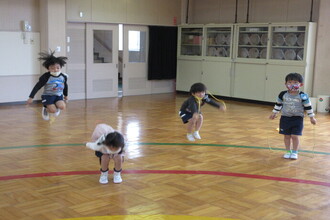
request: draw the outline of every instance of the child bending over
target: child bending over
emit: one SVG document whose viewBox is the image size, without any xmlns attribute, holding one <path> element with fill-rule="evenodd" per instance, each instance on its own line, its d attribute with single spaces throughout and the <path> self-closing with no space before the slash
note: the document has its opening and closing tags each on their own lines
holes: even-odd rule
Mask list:
<svg viewBox="0 0 330 220">
<path fill-rule="evenodd" d="M 101 167 L 100 172 L 101 170 L 101 175 L 99 181 L 102 184 L 108 184 L 108 176 L 110 158 L 114 160 L 114 164 L 113 183 L 122 183 L 121 173 L 122 169 L 122 164 L 124 161 L 125 146 L 125 142 L 124 138 L 122 134 L 116 131 L 110 126 L 106 124 L 98 124 L 95 129 L 92 135 L 91 142 L 86 143 L 86 147 L 91 149 L 95 151 L 95 154 L 99 159 Z"/>
</svg>

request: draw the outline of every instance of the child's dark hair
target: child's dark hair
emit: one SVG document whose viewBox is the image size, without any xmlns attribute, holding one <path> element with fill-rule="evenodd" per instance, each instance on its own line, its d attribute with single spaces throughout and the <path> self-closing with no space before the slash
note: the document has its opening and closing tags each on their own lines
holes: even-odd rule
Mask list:
<svg viewBox="0 0 330 220">
<path fill-rule="evenodd" d="M 106 136 L 104 141 L 103 144 L 107 146 L 111 146 L 117 149 L 119 148 L 123 148 L 122 149 L 119 153 L 121 153 L 122 152 L 125 145 L 125 141 L 123 135 L 120 133 L 116 131 L 112 132 L 107 135 Z"/>
<path fill-rule="evenodd" d="M 39 53 L 40 57 L 39 56 L 39 60 L 43 60 L 44 62 L 42 64 L 44 67 L 48 69 L 51 65 L 59 64 L 61 67 L 62 68 L 66 63 L 67 57 L 60 56 L 60 57 L 54 57 L 55 51 L 50 51 L 50 53 L 44 52 Z"/>
<path fill-rule="evenodd" d="M 287 82 L 291 80 L 298 81 L 299 83 L 303 83 L 304 80 L 302 75 L 298 73 L 290 73 L 286 76 L 285 81 L 286 82 Z"/>
<path fill-rule="evenodd" d="M 205 90 L 205 93 L 207 89 L 206 86 L 202 83 L 196 83 L 192 85 L 190 89 L 190 93 L 193 94 L 199 92 L 204 92 Z"/>
</svg>

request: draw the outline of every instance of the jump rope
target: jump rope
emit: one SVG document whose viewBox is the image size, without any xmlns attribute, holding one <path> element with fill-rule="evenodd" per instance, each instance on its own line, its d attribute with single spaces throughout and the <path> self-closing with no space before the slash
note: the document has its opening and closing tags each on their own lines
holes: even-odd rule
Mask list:
<svg viewBox="0 0 330 220">
<path fill-rule="evenodd" d="M 313 135 L 312 154 L 311 158 L 314 158 L 315 154 L 315 144 L 316 146 L 315 140 L 316 134 L 315 129 L 315 125 L 313 125 L 312 128 Z M 221 103 L 224 107 L 224 109 L 226 109 L 226 105 L 224 101 L 217 98 L 209 91 L 206 92 L 214 99 L 218 102 Z M 195 96 L 194 96 L 198 104 L 198 112 L 200 112 L 201 105 L 202 101 L 203 98 L 202 98 Z M 270 137 L 268 136 L 267 140 L 267 144 L 270 151 L 274 151 L 271 146 L 270 141 L 269 142 Z M 272 128 L 268 130 L 271 132 L 272 130 Z M 304 156 L 310 157 L 306 155 Z M 277 129 L 276 129 L 277 131 L 279 130 Z"/>
<path fill-rule="evenodd" d="M 56 118 L 56 117 L 51 114 L 51 113 L 47 113 L 49 114 L 49 124 L 51 125 L 55 122 Z M 29 109 L 30 109 L 36 113 L 38 114 L 42 113 L 38 111 L 34 108 L 27 105 L 26 107 Z"/>
<path fill-rule="evenodd" d="M 56 118 L 52 113 L 48 113 L 49 115 L 49 124 L 51 125 L 55 122 Z M 39 112 L 34 108 L 29 105 L 26 105 L 27 108 L 32 110 L 38 114 L 40 114 L 40 112 Z M 68 103 L 68 100 L 64 100 L 65 103 Z"/>
<path fill-rule="evenodd" d="M 315 140 L 316 134 L 315 129 L 315 125 L 312 126 L 313 136 L 313 146 L 312 151 L 313 153 L 311 157 L 314 158 L 315 154 Z M 225 103 L 223 100 L 216 98 L 213 94 L 208 91 L 206 92 L 215 100 L 223 105 L 225 110 L 227 108 Z M 270 138 L 271 132 L 273 128 L 274 127 L 270 126 L 269 133 L 270 133 L 267 138 L 267 143 L 269 150 L 273 152 L 274 151 L 271 146 L 270 141 L 269 142 Z M 195 96 L 194 96 L 198 104 L 198 112 L 200 112 L 201 105 L 202 101 L 203 98 L 202 98 Z M 49 124 L 51 125 L 55 122 L 56 118 L 55 116 L 51 115 L 50 114 Z M 38 114 L 41 114 L 37 110 L 31 107 L 28 106 L 26 107 L 32 110 Z M 276 129 L 277 131 L 279 130 L 277 129 Z"/>
<path fill-rule="evenodd" d="M 225 111 L 226 109 L 226 105 L 224 101 L 217 98 L 209 91 L 207 91 L 207 95 L 208 94 L 215 100 L 223 105 L 224 109 Z M 200 112 L 201 106 L 202 101 L 203 97 L 201 98 L 202 97 L 198 97 L 194 95 L 195 98 L 198 104 L 198 112 Z"/>
<path fill-rule="evenodd" d="M 315 154 L 315 147 L 316 143 L 315 142 L 316 136 L 315 125 L 312 125 L 313 140 L 312 149 L 312 156 L 308 156 L 307 154 L 302 154 L 305 156 L 309 157 L 314 158 Z M 273 125 L 271 125 L 269 129 L 267 140 L 267 144 L 270 151 L 274 152 L 274 151 L 271 146 L 270 141 L 270 136 L 272 135 Z M 279 131 L 279 128 L 275 129 L 278 131 Z"/>
</svg>

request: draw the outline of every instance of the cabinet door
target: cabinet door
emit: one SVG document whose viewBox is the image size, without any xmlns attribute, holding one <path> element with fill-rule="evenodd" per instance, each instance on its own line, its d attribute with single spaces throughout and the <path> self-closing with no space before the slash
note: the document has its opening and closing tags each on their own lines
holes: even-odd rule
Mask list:
<svg viewBox="0 0 330 220">
<path fill-rule="evenodd" d="M 276 26 L 272 28 L 271 55 L 270 59 L 281 60 L 304 61 L 304 52 L 306 39 L 305 38 L 306 26 Z"/>
<path fill-rule="evenodd" d="M 204 55 L 208 58 L 213 57 L 227 57 L 227 58 L 231 57 L 231 49 L 232 41 L 231 43 L 232 35 L 232 27 L 207 27 L 206 30 L 206 35 L 207 39 L 205 49 Z"/>
<path fill-rule="evenodd" d="M 202 78 L 202 61 L 200 60 L 178 60 L 177 63 L 177 77 L 176 90 L 181 91 L 189 91 L 192 84 L 196 83 L 197 82 L 201 82 Z"/>
<path fill-rule="evenodd" d="M 256 100 L 263 101 L 264 99 L 265 80 L 266 64 L 256 64 L 240 63 L 236 63 L 235 66 L 234 89 L 234 97 L 246 99 Z"/>
<path fill-rule="evenodd" d="M 283 65 L 276 65 L 268 64 L 266 68 L 266 73 L 265 94 L 265 101 L 274 102 L 276 101 L 278 94 L 282 91 L 286 90 L 285 83 L 285 79 L 286 75 L 292 72 L 296 72 L 301 74 L 304 75 L 304 68 L 303 66 Z"/>
<path fill-rule="evenodd" d="M 180 27 L 179 32 L 179 41 L 178 56 L 182 56 L 201 57 L 202 55 L 202 48 L 203 32 L 203 28 L 201 27 L 194 27 L 190 26 L 188 27 Z"/>
<path fill-rule="evenodd" d="M 268 39 L 268 27 L 266 26 L 249 26 L 251 25 L 244 27 L 239 27 L 239 30 L 237 42 L 238 42 L 237 49 L 237 58 L 242 59 L 250 59 L 265 60 L 267 57 L 268 49 L 267 51 Z"/>
<path fill-rule="evenodd" d="M 207 61 L 203 61 L 203 68 L 202 81 L 207 87 L 210 92 L 215 95 L 228 96 L 230 96 L 231 80 L 231 69 L 232 63 L 230 62 L 225 62 Z"/>
</svg>

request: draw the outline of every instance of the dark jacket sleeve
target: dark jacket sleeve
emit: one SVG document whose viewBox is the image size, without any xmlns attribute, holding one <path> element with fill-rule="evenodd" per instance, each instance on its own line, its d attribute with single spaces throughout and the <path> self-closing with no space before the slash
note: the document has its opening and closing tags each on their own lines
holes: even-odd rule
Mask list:
<svg viewBox="0 0 330 220">
<path fill-rule="evenodd" d="M 207 96 L 209 95 L 205 95 L 205 98 L 204 96 L 203 101 L 215 107 L 219 108 L 220 106 L 220 104 L 212 99 Z"/>
<path fill-rule="evenodd" d="M 35 94 L 46 84 L 50 76 L 50 73 L 48 72 L 46 73 L 45 73 L 40 77 L 38 82 L 37 83 L 34 87 L 29 96 L 30 98 L 34 98 Z"/>
<path fill-rule="evenodd" d="M 68 87 L 67 80 L 67 76 L 63 74 L 65 79 L 64 86 L 63 94 L 64 96 L 68 96 Z"/>
</svg>

